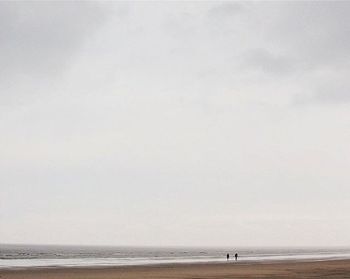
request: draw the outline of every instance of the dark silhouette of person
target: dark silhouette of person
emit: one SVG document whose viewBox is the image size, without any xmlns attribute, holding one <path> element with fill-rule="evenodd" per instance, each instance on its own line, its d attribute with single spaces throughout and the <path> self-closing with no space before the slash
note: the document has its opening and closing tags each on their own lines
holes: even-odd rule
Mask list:
<svg viewBox="0 0 350 279">
<path fill-rule="evenodd" d="M 226 258 L 227 256 L 227 261 L 228 261 L 230 256 L 227 252 Z"/>
<path fill-rule="evenodd" d="M 235 253 L 235 259 L 237 262 L 238 257 L 238 253 Z"/>
</svg>

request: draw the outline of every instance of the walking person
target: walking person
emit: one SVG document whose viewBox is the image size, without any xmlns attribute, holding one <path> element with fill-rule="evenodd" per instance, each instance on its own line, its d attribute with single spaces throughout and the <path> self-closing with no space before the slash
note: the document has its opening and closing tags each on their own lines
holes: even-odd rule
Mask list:
<svg viewBox="0 0 350 279">
<path fill-rule="evenodd" d="M 227 261 L 228 261 L 230 256 L 228 252 L 226 256 L 227 257 Z"/>
<path fill-rule="evenodd" d="M 238 253 L 235 253 L 235 261 L 237 261 L 238 257 Z"/>
</svg>

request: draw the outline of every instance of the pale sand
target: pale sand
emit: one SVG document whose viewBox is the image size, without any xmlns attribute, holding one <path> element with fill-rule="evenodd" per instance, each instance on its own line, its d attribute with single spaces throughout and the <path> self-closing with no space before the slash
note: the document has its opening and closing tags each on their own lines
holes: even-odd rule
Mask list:
<svg viewBox="0 0 350 279">
<path fill-rule="evenodd" d="M 269 263 L 252 263 L 248 264 L 238 263 L 208 264 L 178 264 L 162 266 L 115 267 L 101 268 L 58 268 L 38 269 L 16 270 L 0 270 L 0 279 L 38 279 L 42 278 L 51 279 L 65 279 L 69 278 L 76 279 L 113 279 L 136 279 L 149 278 L 156 279 L 160 278 L 165 279 L 170 279 L 174 278 L 183 279 L 218 278 L 218 279 L 241 278 L 330 278 L 350 278 L 350 260 L 336 260 L 332 261 L 308 262 L 291 262 Z"/>
</svg>

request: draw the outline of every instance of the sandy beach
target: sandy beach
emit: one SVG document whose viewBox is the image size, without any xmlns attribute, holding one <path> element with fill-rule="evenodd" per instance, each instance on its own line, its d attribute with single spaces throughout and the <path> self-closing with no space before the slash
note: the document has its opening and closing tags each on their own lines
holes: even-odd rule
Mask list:
<svg viewBox="0 0 350 279">
<path fill-rule="evenodd" d="M 51 279 L 61 278 L 66 279 L 70 278 L 75 279 L 91 278 L 98 279 L 110 279 L 114 278 L 127 279 L 153 278 L 151 279 L 164 278 L 190 279 L 199 278 L 216 278 L 220 279 L 229 278 L 350 278 L 350 260 L 336 260 L 332 261 L 304 262 L 286 262 L 264 263 L 234 263 L 234 262 L 215 264 L 176 264 L 172 265 L 121 267 L 91 268 L 58 268 L 36 269 L 14 270 L 0 270 L 0 279 L 38 279 L 42 278 Z"/>
</svg>

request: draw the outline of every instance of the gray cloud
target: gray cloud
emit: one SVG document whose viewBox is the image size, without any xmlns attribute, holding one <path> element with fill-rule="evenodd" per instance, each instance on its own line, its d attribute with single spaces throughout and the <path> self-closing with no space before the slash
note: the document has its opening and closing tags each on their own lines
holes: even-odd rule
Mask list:
<svg viewBox="0 0 350 279">
<path fill-rule="evenodd" d="M 244 10 L 244 3 L 236 2 L 220 2 L 222 3 L 218 3 L 209 9 L 208 14 L 208 16 L 219 17 L 231 17 L 236 15 Z"/>
<path fill-rule="evenodd" d="M 347 84 L 330 84 L 326 83 L 326 85 L 320 87 L 311 94 L 296 95 L 294 99 L 294 104 L 299 105 L 333 105 L 346 104 L 350 104 L 350 86 Z"/>
<path fill-rule="evenodd" d="M 0 2 L 0 59 L 1 63 L 0 74 L 0 103 L 3 108 L 7 104 L 24 104 L 29 100 L 34 100 L 41 96 L 54 92 L 66 70 L 70 68 L 74 59 L 86 42 L 92 39 L 98 29 L 105 21 L 109 14 L 109 4 L 99 4 L 90 2 Z"/>
<path fill-rule="evenodd" d="M 15 75 L 19 77 L 26 76 L 45 76 L 48 74 L 58 75 L 62 71 L 69 61 L 85 40 L 92 36 L 97 26 L 101 24 L 106 14 L 106 9 L 96 4 L 89 2 L 66 2 L 62 3 L 56 2 L 20 2 L 0 2 L 0 53 L 2 66 L 0 72 L 2 81 L 11 78 Z"/>
<path fill-rule="evenodd" d="M 273 54 L 265 49 L 252 49 L 254 50 L 247 51 L 243 57 L 242 66 L 250 69 L 260 71 L 264 73 L 271 74 L 281 75 L 289 73 L 293 70 L 293 65 L 292 61 L 289 61 L 287 57 L 285 57 Z"/>
<path fill-rule="evenodd" d="M 313 101 L 317 102 L 318 101 L 321 103 L 335 103 L 339 104 L 350 103 L 350 89 L 348 88 L 342 88 L 338 89 L 330 90 L 326 92 L 322 92 L 318 94 L 317 94 L 313 97 Z"/>
<path fill-rule="evenodd" d="M 350 44 L 350 36 L 345 35 L 350 32 L 350 2 L 346 1 L 326 2 L 311 1 L 305 2 L 279 3 L 275 5 L 271 5 L 271 12 L 277 14 L 276 22 L 274 22 L 266 36 L 274 44 L 283 46 L 284 50 L 290 52 L 294 57 L 299 58 L 299 63 L 309 71 L 321 66 L 336 66 L 336 65 L 350 62 L 349 52 Z"/>
</svg>

